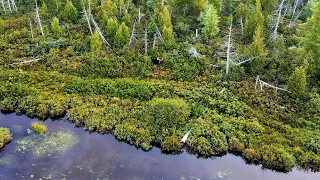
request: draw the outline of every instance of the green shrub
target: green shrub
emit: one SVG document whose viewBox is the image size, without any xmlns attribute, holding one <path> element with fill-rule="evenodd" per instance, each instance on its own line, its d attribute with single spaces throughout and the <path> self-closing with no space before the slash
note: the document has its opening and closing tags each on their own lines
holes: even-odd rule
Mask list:
<svg viewBox="0 0 320 180">
<path fill-rule="evenodd" d="M 247 148 L 249 149 L 245 149 L 243 153 L 243 157 L 250 163 L 259 163 L 261 158 L 260 154 L 253 149 Z"/>
<path fill-rule="evenodd" d="M 292 155 L 285 151 L 282 147 L 269 146 L 265 146 L 263 147 L 262 148 L 262 165 L 267 168 L 281 171 L 286 172 L 290 171 L 292 169 L 296 162 L 296 160 L 293 155 Z"/>
<path fill-rule="evenodd" d="M 319 171 L 320 169 L 320 156 L 315 154 L 316 153 L 310 152 L 305 152 L 307 153 L 303 153 L 299 162 L 299 165 L 305 169 L 310 169 L 314 171 Z"/>
<path fill-rule="evenodd" d="M 182 150 L 183 144 L 179 141 L 181 140 L 178 136 L 174 135 L 172 136 L 166 137 L 162 143 L 161 141 L 161 148 L 163 152 L 167 152 L 176 154 L 181 153 L 183 149 Z"/>
<path fill-rule="evenodd" d="M 10 134 L 10 130 L 7 128 L 0 127 L 0 149 L 4 147 L 5 145 L 6 144 L 12 140 L 10 139 L 12 139 Z"/>
<path fill-rule="evenodd" d="M 42 135 L 46 134 L 47 130 L 47 127 L 41 123 L 37 122 L 32 122 L 31 125 L 32 129 L 36 132 Z"/>
</svg>

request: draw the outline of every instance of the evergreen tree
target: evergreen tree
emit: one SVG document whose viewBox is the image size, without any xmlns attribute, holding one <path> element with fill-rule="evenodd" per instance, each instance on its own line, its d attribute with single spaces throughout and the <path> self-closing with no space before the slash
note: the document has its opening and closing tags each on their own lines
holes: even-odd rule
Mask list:
<svg viewBox="0 0 320 180">
<path fill-rule="evenodd" d="M 59 23 L 59 19 L 55 17 L 54 17 L 52 22 L 51 25 L 51 29 L 53 33 L 53 37 L 56 38 L 58 38 L 62 36 L 61 26 L 60 28 Z"/>
<path fill-rule="evenodd" d="M 262 9 L 263 9 L 265 15 L 269 15 L 270 14 L 274 11 L 275 11 L 278 5 L 278 0 L 261 0 Z"/>
<path fill-rule="evenodd" d="M 123 21 L 122 23 L 119 27 L 116 33 L 115 38 L 115 42 L 117 46 L 117 47 L 121 47 L 125 45 L 127 42 L 128 44 L 128 42 L 130 38 L 130 34 L 129 29 Z"/>
<path fill-rule="evenodd" d="M 90 38 L 90 44 L 91 52 L 95 54 L 95 55 L 99 55 L 102 48 L 102 42 L 100 40 L 99 35 L 97 31 L 95 31 Z"/>
<path fill-rule="evenodd" d="M 204 11 L 205 7 L 205 0 L 199 0 L 199 3 L 198 4 L 200 12 Z"/>
<path fill-rule="evenodd" d="M 209 3 L 212 4 L 217 11 L 220 12 L 220 11 L 222 4 L 222 0 L 208 0 Z"/>
<path fill-rule="evenodd" d="M 173 31 L 172 27 L 170 27 L 164 26 L 163 32 L 162 36 L 165 44 L 167 46 L 173 46 L 175 43 L 173 32 Z"/>
<path fill-rule="evenodd" d="M 70 0 L 67 0 L 67 2 L 65 6 L 65 8 L 63 12 L 62 16 L 65 21 L 76 23 L 78 19 L 78 12 L 76 8 L 75 8 Z"/>
<path fill-rule="evenodd" d="M 259 25 L 256 30 L 255 33 L 252 44 L 250 46 L 248 50 L 249 51 L 248 54 L 255 58 L 251 62 L 251 71 L 254 72 L 259 72 L 264 69 L 263 68 L 266 59 L 267 53 L 267 52 L 265 48 L 264 40 L 261 26 Z"/>
<path fill-rule="evenodd" d="M 48 9 L 46 4 L 45 3 L 44 1 L 43 3 L 40 10 L 40 14 L 41 16 L 46 17 L 48 14 Z"/>
<path fill-rule="evenodd" d="M 128 12 L 126 8 L 123 13 L 122 19 L 122 23 L 123 21 L 126 25 L 130 25 L 131 23 L 131 16 Z"/>
<path fill-rule="evenodd" d="M 163 30 L 166 25 L 166 27 L 170 27 L 172 28 L 171 18 L 169 13 L 168 6 L 164 6 L 163 10 L 162 11 L 159 16 L 159 24 L 160 24 L 159 28 Z"/>
<path fill-rule="evenodd" d="M 115 36 L 119 26 L 118 22 L 116 18 L 109 18 L 107 23 L 106 30 L 106 34 L 109 41 L 109 42 L 114 43 L 115 41 Z"/>
<path fill-rule="evenodd" d="M 205 11 L 202 16 L 203 16 L 202 22 L 204 26 L 203 31 L 204 35 L 206 39 L 211 39 L 215 37 L 218 33 L 220 31 L 218 26 L 219 20 L 219 18 L 217 14 L 217 11 L 213 5 L 209 4 L 208 3 L 208 8 L 205 9 Z"/>
<path fill-rule="evenodd" d="M 241 17 L 244 21 L 248 16 L 248 7 L 245 3 L 244 5 L 241 1 L 241 4 L 240 2 L 236 9 L 236 16 L 239 20 Z"/>
<path fill-rule="evenodd" d="M 4 20 L 0 18 L 0 32 L 1 34 L 4 33 L 5 21 Z"/>
<path fill-rule="evenodd" d="M 261 3 L 260 0 L 256 0 L 256 5 L 253 14 L 249 16 L 247 20 L 246 19 L 245 28 L 246 37 L 248 41 L 251 41 L 253 36 L 255 32 L 257 27 L 260 26 L 262 29 L 262 33 L 264 29 L 264 15 L 262 13 Z"/>
<path fill-rule="evenodd" d="M 101 5 L 101 9 L 106 11 L 106 12 L 108 16 L 108 17 L 117 16 L 118 16 L 118 8 L 116 3 L 115 3 L 111 0 L 103 0 Z"/>
<path fill-rule="evenodd" d="M 296 68 L 294 72 L 290 78 L 288 83 L 288 87 L 290 91 L 291 91 L 293 96 L 297 98 L 305 98 L 306 96 L 306 85 L 307 87 L 306 73 L 304 69 L 302 68 Z"/>
<path fill-rule="evenodd" d="M 320 21 L 320 1 L 318 1 L 313 9 L 311 18 L 309 18 L 303 28 L 303 33 L 304 37 L 302 40 L 305 48 L 308 50 L 312 51 L 318 70 L 319 75 L 320 73 L 320 27 L 319 29 Z"/>
</svg>

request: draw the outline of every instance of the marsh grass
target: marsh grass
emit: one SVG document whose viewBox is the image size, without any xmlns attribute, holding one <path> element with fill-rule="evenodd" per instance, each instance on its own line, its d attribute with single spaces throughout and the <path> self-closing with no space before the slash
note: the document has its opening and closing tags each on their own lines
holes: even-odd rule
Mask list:
<svg viewBox="0 0 320 180">
<path fill-rule="evenodd" d="M 42 135 L 46 134 L 47 130 L 47 128 L 44 124 L 37 122 L 32 122 L 31 125 L 32 129 L 36 132 Z"/>
</svg>

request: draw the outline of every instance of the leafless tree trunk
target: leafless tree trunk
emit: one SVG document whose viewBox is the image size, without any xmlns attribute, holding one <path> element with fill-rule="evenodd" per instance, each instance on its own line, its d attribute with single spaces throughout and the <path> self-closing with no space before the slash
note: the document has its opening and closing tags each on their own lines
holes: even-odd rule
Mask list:
<svg viewBox="0 0 320 180">
<path fill-rule="evenodd" d="M 289 26 L 289 29 L 291 29 L 294 18 L 298 4 L 300 0 L 296 0 L 294 5 L 292 15 Z"/>
<path fill-rule="evenodd" d="M 146 24 L 145 31 L 145 38 L 144 36 L 145 43 L 145 55 L 149 54 L 148 53 L 148 40 L 147 31 L 148 33 L 147 29 L 147 25 Z"/>
<path fill-rule="evenodd" d="M 10 4 L 10 0 L 6 1 L 8 2 L 8 6 L 11 13 L 12 13 L 11 5 Z"/>
<path fill-rule="evenodd" d="M 82 1 L 83 7 L 84 12 L 88 25 L 91 35 L 93 34 L 92 28 L 91 27 L 90 20 L 87 13 L 84 2 L 83 1 L 83 0 Z"/>
<path fill-rule="evenodd" d="M 276 24 L 274 30 L 273 35 L 272 39 L 273 37 L 273 41 L 275 41 L 277 37 L 277 32 L 280 21 L 283 4 L 284 4 L 285 0 L 282 0 L 280 5 L 279 8 L 278 16 Z"/>
<path fill-rule="evenodd" d="M 244 28 L 243 21 L 243 17 L 240 18 L 240 22 L 241 28 L 242 36 L 244 36 Z"/>
<path fill-rule="evenodd" d="M 1 0 L 2 6 L 4 10 L 5 15 L 6 13 L 6 9 L 4 4 L 4 0 Z"/>
<path fill-rule="evenodd" d="M 44 34 L 41 22 L 39 14 L 39 10 L 37 4 L 37 3 L 35 0 L 36 4 L 36 18 L 38 22 L 41 32 L 41 33 L 44 38 Z"/>
<path fill-rule="evenodd" d="M 33 29 L 32 24 L 30 19 L 29 17 L 29 22 L 31 33 L 32 39 L 34 39 Z"/>
<path fill-rule="evenodd" d="M 229 30 L 228 42 L 227 55 L 226 70 L 226 75 L 228 75 L 229 71 L 230 54 L 231 44 L 231 40 L 232 26 L 232 20 L 231 18 L 231 22 Z"/>
</svg>

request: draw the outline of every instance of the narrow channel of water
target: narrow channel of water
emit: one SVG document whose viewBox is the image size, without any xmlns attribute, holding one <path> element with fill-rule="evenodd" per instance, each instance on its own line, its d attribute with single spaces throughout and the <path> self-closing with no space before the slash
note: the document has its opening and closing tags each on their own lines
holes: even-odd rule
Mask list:
<svg viewBox="0 0 320 180">
<path fill-rule="evenodd" d="M 107 179 L 132 180 L 157 179 L 176 180 L 180 179 L 223 180 L 320 180 L 320 173 L 316 173 L 300 171 L 296 169 L 289 173 L 279 173 L 268 170 L 262 170 L 261 166 L 247 165 L 243 159 L 229 154 L 225 156 L 212 159 L 197 158 L 196 156 L 185 153 L 178 155 L 168 155 L 162 154 L 158 148 L 153 148 L 150 152 L 145 152 L 141 150 L 122 142 L 118 142 L 112 135 L 102 135 L 95 133 L 90 134 L 81 128 L 74 128 L 74 125 L 64 120 L 55 121 L 49 120 L 42 122 L 48 126 L 48 140 L 33 134 L 27 134 L 25 129 L 30 128 L 30 123 L 37 120 L 22 116 L 18 116 L 14 114 L 5 115 L 0 113 L 0 126 L 10 128 L 13 138 L 12 142 L 5 147 L 0 153 L 0 179 L 6 180 L 27 179 L 65 179 L 69 180 L 73 179 L 77 180 L 88 179 Z M 64 143 L 57 145 L 52 139 L 59 136 L 53 135 L 58 132 L 63 132 L 66 136 Z M 42 141 L 37 148 L 28 147 L 28 145 L 20 142 L 30 142 L 21 140 L 31 139 L 32 144 L 36 141 Z M 70 139 L 75 142 L 70 144 Z M 59 150 L 55 149 L 56 146 Z"/>
</svg>

